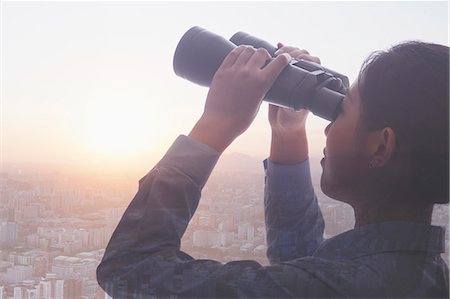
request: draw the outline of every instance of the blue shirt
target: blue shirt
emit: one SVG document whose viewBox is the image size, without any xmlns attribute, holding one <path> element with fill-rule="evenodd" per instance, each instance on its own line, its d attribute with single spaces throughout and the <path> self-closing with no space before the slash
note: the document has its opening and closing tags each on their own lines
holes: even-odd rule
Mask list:
<svg viewBox="0 0 450 299">
<path fill-rule="evenodd" d="M 266 160 L 265 195 L 264 199 L 268 249 L 267 253 L 271 266 L 263 266 L 252 260 L 235 261 L 224 264 L 213 260 L 195 259 L 180 250 L 180 241 L 197 207 L 202 190 L 219 156 L 215 150 L 186 136 L 180 136 L 159 163 L 140 181 L 139 190 L 127 209 L 113 234 L 97 271 L 98 282 L 107 293 L 115 298 L 166 298 L 172 296 L 198 298 L 234 298 L 238 297 L 267 298 L 335 298 L 340 297 L 371 298 L 448 298 L 448 267 L 440 256 L 444 249 L 444 228 L 419 223 L 397 222 L 386 222 L 359 227 L 327 240 L 323 239 L 324 222 L 312 187 L 308 162 L 287 166 L 278 165 Z"/>
</svg>

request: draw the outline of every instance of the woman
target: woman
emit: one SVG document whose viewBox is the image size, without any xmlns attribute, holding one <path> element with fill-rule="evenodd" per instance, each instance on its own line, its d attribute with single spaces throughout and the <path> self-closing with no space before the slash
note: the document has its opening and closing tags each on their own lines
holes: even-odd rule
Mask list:
<svg viewBox="0 0 450 299">
<path fill-rule="evenodd" d="M 357 81 L 353 84 L 343 102 L 339 115 L 325 130 L 327 138 L 321 183 L 323 191 L 332 198 L 349 203 L 355 210 L 355 229 L 323 241 L 323 219 L 312 188 L 308 162 L 308 152 L 305 128 L 306 111 L 294 112 L 271 106 L 268 117 L 273 131 L 270 158 L 265 162 L 266 172 L 265 204 L 269 266 L 265 267 L 253 261 L 238 261 L 224 264 L 211 260 L 196 260 L 180 250 L 180 240 L 198 204 L 200 193 L 219 156 L 229 144 L 250 126 L 258 110 L 262 98 L 291 57 L 320 61 L 303 50 L 279 45 L 278 57 L 265 66 L 269 56 L 267 51 L 246 46 L 238 47 L 226 57 L 213 79 L 203 114 L 188 136 L 180 136 L 164 157 L 140 183 L 139 191 L 127 210 L 113 235 L 97 272 L 99 283 L 109 294 L 117 298 L 137 296 L 229 297 L 360 298 L 374 297 L 381 298 L 448 298 L 448 268 L 439 255 L 444 251 L 444 229 L 430 225 L 433 203 L 448 203 L 448 47 L 438 45 L 412 42 L 401 44 L 387 51 L 374 54 L 364 65 Z"/>
</svg>

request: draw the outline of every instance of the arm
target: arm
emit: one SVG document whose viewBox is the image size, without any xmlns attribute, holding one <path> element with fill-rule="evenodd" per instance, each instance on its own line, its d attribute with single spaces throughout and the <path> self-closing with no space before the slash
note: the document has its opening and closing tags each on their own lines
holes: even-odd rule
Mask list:
<svg viewBox="0 0 450 299">
<path fill-rule="evenodd" d="M 171 295 L 194 298 L 233 298 L 240 297 L 253 298 L 272 297 L 276 298 L 287 297 L 332 297 L 336 295 L 335 290 L 314 275 L 310 260 L 306 261 L 303 266 L 281 265 L 264 267 L 253 261 L 237 261 L 223 264 L 213 260 L 196 260 L 180 250 L 180 240 L 198 204 L 201 190 L 217 160 L 218 154 L 215 150 L 186 136 L 180 136 L 175 142 L 164 157 L 140 182 L 138 192 L 124 214 L 109 243 L 102 261 L 97 270 L 98 282 L 105 291 L 114 298 L 167 298 Z"/>
<path fill-rule="evenodd" d="M 269 121 L 272 131 L 271 147 L 269 159 L 265 161 L 265 195 L 264 199 L 265 207 L 266 230 L 268 247 L 267 255 L 271 263 L 277 263 L 305 256 L 312 255 L 323 239 L 324 221 L 312 186 L 308 158 L 308 146 L 305 125 L 308 111 L 302 110 L 298 112 L 270 105 L 269 110 Z M 306 51 L 291 47 L 287 47 L 280 44 L 278 53 L 288 52 L 293 58 L 310 60 L 320 63 L 318 58 L 309 55 Z"/>
<path fill-rule="evenodd" d="M 265 195 L 264 200 L 267 244 L 268 244 L 267 256 L 272 264 L 312 255 L 318 247 L 323 242 L 324 221 L 312 186 L 308 161 L 290 165 L 283 165 L 274 163 L 267 159 L 265 162 Z"/>
</svg>

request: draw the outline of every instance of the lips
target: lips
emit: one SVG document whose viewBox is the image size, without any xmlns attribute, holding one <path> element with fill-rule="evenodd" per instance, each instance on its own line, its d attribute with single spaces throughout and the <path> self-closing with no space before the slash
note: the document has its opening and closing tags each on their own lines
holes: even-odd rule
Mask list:
<svg viewBox="0 0 450 299">
<path fill-rule="evenodd" d="M 324 157 L 321 159 L 320 163 L 323 167 L 324 161 L 325 163 L 326 154 L 326 150 L 324 147 L 323 152 Z"/>
</svg>

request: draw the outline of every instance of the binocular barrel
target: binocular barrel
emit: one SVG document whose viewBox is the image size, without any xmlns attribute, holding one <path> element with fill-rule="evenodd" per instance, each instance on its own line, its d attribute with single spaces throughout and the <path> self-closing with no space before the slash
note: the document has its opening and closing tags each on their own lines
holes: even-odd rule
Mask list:
<svg viewBox="0 0 450 299">
<path fill-rule="evenodd" d="M 320 117 L 331 121 L 335 119 L 340 103 L 344 97 L 349 84 L 347 77 L 334 71 L 326 69 L 320 65 L 304 60 L 299 60 L 285 67 L 265 96 L 264 100 L 276 105 L 296 110 L 307 109 Z M 277 48 L 265 41 L 243 32 L 236 33 L 228 40 L 197 26 L 190 29 L 183 35 L 175 51 L 173 62 L 174 71 L 177 75 L 197 84 L 209 87 L 215 73 L 224 59 L 233 49 L 242 44 L 251 45 L 257 48 L 265 48 L 273 58 Z"/>
</svg>

